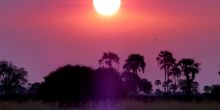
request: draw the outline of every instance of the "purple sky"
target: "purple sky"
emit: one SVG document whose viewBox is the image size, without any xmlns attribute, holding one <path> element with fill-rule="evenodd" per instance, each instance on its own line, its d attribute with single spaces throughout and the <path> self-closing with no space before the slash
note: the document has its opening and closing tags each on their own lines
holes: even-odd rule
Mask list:
<svg viewBox="0 0 220 110">
<path fill-rule="evenodd" d="M 98 67 L 98 60 L 104 51 L 111 51 L 117 53 L 121 59 L 121 65 L 123 65 L 125 60 L 130 53 L 139 53 L 145 56 L 146 64 L 146 73 L 141 76 L 152 81 L 159 79 L 163 80 L 163 71 L 159 71 L 155 58 L 161 50 L 165 49 L 171 51 L 178 60 L 182 58 L 193 58 L 198 62 L 202 63 L 200 73 L 196 79 L 202 85 L 220 83 L 220 76 L 217 74 L 220 69 L 220 19 L 220 0 L 214 0 L 146 0 L 123 0 L 121 10 L 115 16 L 109 17 L 104 17 L 97 14 L 92 7 L 92 0 L 0 0 L 0 60 L 6 59 L 21 67 L 25 67 L 29 73 L 29 79 L 31 82 L 42 81 L 44 76 L 58 67 L 68 63 L 89 65 L 94 67 Z"/>
</svg>

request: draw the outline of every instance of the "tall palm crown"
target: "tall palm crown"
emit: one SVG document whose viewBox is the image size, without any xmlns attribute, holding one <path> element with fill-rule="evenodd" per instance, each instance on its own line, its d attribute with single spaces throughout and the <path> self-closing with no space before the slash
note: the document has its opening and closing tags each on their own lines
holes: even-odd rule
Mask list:
<svg viewBox="0 0 220 110">
<path fill-rule="evenodd" d="M 173 65 L 174 65 L 176 60 L 174 58 L 171 52 L 167 51 L 161 51 L 156 59 L 157 59 L 159 66 L 160 64 L 160 69 L 163 69 L 170 70 Z"/>
<path fill-rule="evenodd" d="M 138 70 L 139 71 L 144 73 L 144 71 L 146 64 L 144 60 L 144 57 L 142 55 L 138 54 L 133 54 L 129 55 L 129 56 L 125 63 L 123 67 L 126 71 L 130 71 L 136 74 L 137 74 Z"/>
<path fill-rule="evenodd" d="M 199 73 L 199 66 L 200 64 L 196 62 L 192 59 L 188 58 L 189 59 L 184 59 L 180 60 L 178 64 L 181 68 L 181 69 L 184 74 L 186 78 L 186 91 L 187 95 L 190 95 L 192 87 L 192 84 L 195 78 L 195 75 Z"/>
<path fill-rule="evenodd" d="M 113 68 L 113 63 L 115 63 L 118 68 L 119 64 L 119 60 L 120 60 L 117 54 L 116 54 L 112 52 L 104 52 L 102 57 L 99 61 L 99 64 L 102 65 L 106 65 L 110 68 Z"/>
<path fill-rule="evenodd" d="M 184 59 L 180 60 L 178 64 L 181 68 L 181 69 L 184 73 L 185 76 L 189 78 L 189 80 L 194 80 L 195 78 L 195 76 L 198 72 L 199 74 L 199 66 L 200 64 L 196 62 L 192 59 Z"/>
<path fill-rule="evenodd" d="M 163 69 L 165 73 L 164 81 L 165 80 L 164 82 L 166 82 L 168 78 L 167 77 L 168 73 L 170 73 L 172 68 L 175 64 L 175 60 L 176 61 L 173 56 L 171 52 L 167 51 L 161 51 L 156 59 L 159 65 L 161 70 Z M 164 88 L 164 93 L 166 93 L 168 86 L 169 85 L 165 85 Z"/>
</svg>

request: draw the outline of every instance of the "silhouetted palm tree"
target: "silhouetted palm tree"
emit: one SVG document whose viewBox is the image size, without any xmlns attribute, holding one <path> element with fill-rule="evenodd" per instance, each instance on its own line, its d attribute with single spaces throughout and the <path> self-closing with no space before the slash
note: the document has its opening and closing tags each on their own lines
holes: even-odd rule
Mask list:
<svg viewBox="0 0 220 110">
<path fill-rule="evenodd" d="M 101 65 L 104 64 L 108 66 L 109 68 L 113 68 L 113 63 L 115 63 L 118 68 L 119 66 L 119 60 L 120 60 L 117 54 L 116 54 L 112 52 L 104 52 L 102 57 L 99 61 L 100 66 Z"/>
<path fill-rule="evenodd" d="M 174 79 L 174 83 L 177 87 L 177 84 L 178 80 L 181 75 L 181 71 L 180 68 L 179 68 L 176 66 L 175 65 L 172 69 L 172 74 Z"/>
<path fill-rule="evenodd" d="M 161 85 L 161 81 L 160 80 L 156 80 L 155 83 L 156 86 L 158 86 L 158 90 L 160 85 Z"/>
<path fill-rule="evenodd" d="M 170 74 L 172 66 L 175 65 L 175 61 L 176 61 L 173 56 L 171 52 L 167 51 L 161 51 L 157 57 L 156 60 L 157 60 L 159 65 L 160 65 L 160 69 L 163 69 L 165 73 L 164 81 L 165 83 L 163 84 L 168 84 L 166 83 L 167 81 L 167 76 L 169 72 Z M 164 93 L 168 92 L 167 91 L 168 85 L 164 85 Z"/>
<path fill-rule="evenodd" d="M 138 70 L 139 71 L 144 73 L 144 71 L 146 64 L 144 60 L 144 57 L 142 55 L 138 54 L 133 54 L 129 55 L 129 56 L 125 63 L 123 67 L 126 71 L 129 71 L 133 73 L 137 74 Z"/>
<path fill-rule="evenodd" d="M 181 68 L 181 69 L 184 74 L 186 78 L 186 94 L 189 95 L 192 93 L 192 85 L 194 81 L 195 77 L 195 75 L 199 73 L 199 66 L 200 64 L 196 62 L 192 59 L 188 58 L 189 59 L 184 59 L 180 60 L 178 64 Z"/>
</svg>

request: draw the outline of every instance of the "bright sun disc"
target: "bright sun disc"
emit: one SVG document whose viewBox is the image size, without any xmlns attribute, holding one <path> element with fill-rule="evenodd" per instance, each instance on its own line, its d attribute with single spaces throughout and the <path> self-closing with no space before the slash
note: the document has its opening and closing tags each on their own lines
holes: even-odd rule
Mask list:
<svg viewBox="0 0 220 110">
<path fill-rule="evenodd" d="M 119 9 L 121 5 L 121 0 L 93 0 L 93 4 L 96 11 L 99 13 L 103 15 L 108 16 L 115 14 Z"/>
</svg>

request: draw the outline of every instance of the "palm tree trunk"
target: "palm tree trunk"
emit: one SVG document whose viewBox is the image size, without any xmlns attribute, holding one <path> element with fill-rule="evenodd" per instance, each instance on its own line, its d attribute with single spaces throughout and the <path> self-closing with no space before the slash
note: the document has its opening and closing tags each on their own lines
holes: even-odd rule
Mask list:
<svg viewBox="0 0 220 110">
<path fill-rule="evenodd" d="M 166 85 L 167 79 L 167 70 L 165 68 L 165 79 L 164 83 L 165 81 L 164 91 L 164 95 L 166 95 L 167 89 L 167 83 Z"/>
<path fill-rule="evenodd" d="M 189 75 L 187 73 L 186 78 L 186 92 L 187 96 L 190 96 L 191 94 L 191 82 L 189 78 Z"/>
</svg>

